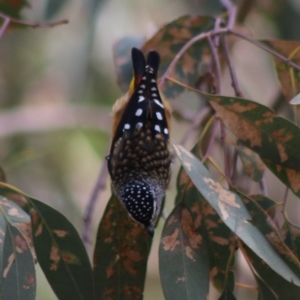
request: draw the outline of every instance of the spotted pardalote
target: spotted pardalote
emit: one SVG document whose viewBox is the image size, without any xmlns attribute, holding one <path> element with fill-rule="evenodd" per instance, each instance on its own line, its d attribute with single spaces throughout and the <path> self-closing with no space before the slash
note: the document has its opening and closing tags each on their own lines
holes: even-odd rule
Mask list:
<svg viewBox="0 0 300 300">
<path fill-rule="evenodd" d="M 137 222 L 143 225 L 146 229 L 150 236 L 153 236 L 155 223 L 160 211 L 162 202 L 169 179 L 171 161 L 169 147 L 170 119 L 171 111 L 169 103 L 161 97 L 157 84 L 157 73 L 159 65 L 159 54 L 155 51 L 150 51 L 146 61 L 143 54 L 140 50 L 132 48 L 132 60 L 134 73 L 134 77 L 130 85 L 129 90 L 126 95 L 117 100 L 113 108 L 113 120 L 112 139 L 110 153 L 108 157 L 108 168 L 112 181 L 113 190 L 131 217 Z"/>
</svg>

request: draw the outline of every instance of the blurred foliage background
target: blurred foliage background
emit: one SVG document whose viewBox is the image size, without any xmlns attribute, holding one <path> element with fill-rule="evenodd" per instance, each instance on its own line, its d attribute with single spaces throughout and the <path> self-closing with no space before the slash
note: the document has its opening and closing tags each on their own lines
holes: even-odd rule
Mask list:
<svg viewBox="0 0 300 300">
<path fill-rule="evenodd" d="M 32 196 L 54 207 L 66 216 L 81 233 L 84 211 L 96 183 L 101 166 L 105 161 L 110 135 L 110 109 L 117 97 L 121 96 L 114 70 L 112 47 L 121 38 L 128 35 L 148 38 L 164 24 L 180 16 L 188 14 L 216 15 L 222 12 L 222 8 L 218 0 L 157 0 L 149 1 L 127 0 L 31 0 L 20 12 L 19 16 L 24 20 L 35 22 L 48 22 L 64 18 L 70 23 L 52 28 L 20 28 L 10 27 L 1 40 L 0 55 L 0 136 L 1 140 L 0 155 L 1 165 L 6 173 L 8 182 Z M 253 46 L 241 41 L 234 44 L 232 51 L 240 83 L 246 98 L 252 99 L 274 108 L 277 113 L 291 118 L 292 114 L 287 104 L 280 99 L 280 89 L 270 56 Z M 300 39 L 300 5 L 298 0 L 237 0 L 239 7 L 238 21 L 246 25 L 257 38 Z M 156 233 L 150 258 L 144 299 L 163 299 L 158 274 L 158 257 L 157 252 L 162 222 Z M 106 187 L 99 198 L 93 215 L 92 247 L 93 245 L 97 227 L 110 194 L 109 180 Z M 284 195 L 284 187 L 271 173 L 267 172 L 269 197 L 279 202 Z M 41 271 L 38 272 L 38 300 L 56 299 Z M 177 106 L 192 110 L 197 108 L 197 97 L 191 93 L 186 93 L 175 102 Z M 295 197 L 290 192 L 287 210 L 291 220 L 299 223 L 298 213 L 300 206 Z M 172 181 L 168 192 L 165 210 L 168 214 L 173 206 L 175 194 L 175 181 L 178 168 L 175 163 Z M 188 123 L 173 121 L 173 139 L 179 142 L 188 127 Z M 245 268 L 245 264 L 241 261 L 237 266 L 237 281 L 249 284 L 254 283 L 249 272 L 242 274 L 238 272 L 239 268 Z M 228 74 L 224 72 L 224 93 L 233 95 Z M 257 185 L 245 187 L 249 194 L 259 190 Z M 190 139 L 187 148 L 191 146 L 196 139 Z M 249 290 L 249 299 L 253 299 L 254 293 Z M 236 294 L 238 299 L 241 288 L 237 287 Z M 91 246 L 89 254 L 93 254 Z"/>
</svg>

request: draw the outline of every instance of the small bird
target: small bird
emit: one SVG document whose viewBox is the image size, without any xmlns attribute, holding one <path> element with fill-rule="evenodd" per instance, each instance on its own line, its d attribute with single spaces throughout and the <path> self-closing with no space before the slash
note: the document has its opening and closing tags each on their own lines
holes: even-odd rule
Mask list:
<svg viewBox="0 0 300 300">
<path fill-rule="evenodd" d="M 112 139 L 110 153 L 107 158 L 109 171 L 114 192 L 133 220 L 143 225 L 151 237 L 153 237 L 155 224 L 161 209 L 161 205 L 169 179 L 171 160 L 169 148 L 169 139 L 171 116 L 171 108 L 168 102 L 161 97 L 157 84 L 157 75 L 160 57 L 156 51 L 150 51 L 146 61 L 142 52 L 138 48 L 133 48 L 131 53 L 134 73 L 128 92 L 116 101 L 113 107 L 113 118 Z"/>
</svg>

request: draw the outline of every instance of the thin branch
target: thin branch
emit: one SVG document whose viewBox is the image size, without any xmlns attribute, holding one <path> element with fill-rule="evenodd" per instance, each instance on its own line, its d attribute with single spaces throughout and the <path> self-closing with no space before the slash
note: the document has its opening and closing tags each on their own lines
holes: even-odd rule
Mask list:
<svg viewBox="0 0 300 300">
<path fill-rule="evenodd" d="M 223 35 L 221 40 L 225 56 L 229 69 L 232 82 L 232 86 L 235 92 L 236 96 L 241 97 L 243 97 L 243 94 L 240 88 L 238 83 L 235 69 L 233 66 L 229 53 L 228 44 L 226 40 L 226 37 Z"/>
<path fill-rule="evenodd" d="M 101 168 L 100 172 L 90 198 L 86 207 L 85 213 L 84 216 L 84 225 L 82 237 L 84 243 L 87 249 L 90 246 L 92 226 L 92 217 L 97 199 L 100 197 L 101 191 L 105 189 L 108 172 L 106 161 L 104 161 Z"/>
<path fill-rule="evenodd" d="M 221 87 L 222 83 L 221 70 L 219 57 L 216 48 L 219 46 L 214 45 L 211 37 L 209 35 L 208 40 L 208 42 L 212 53 L 212 57 L 214 62 L 215 67 L 217 76 L 217 81 L 216 94 L 221 94 Z"/>
<path fill-rule="evenodd" d="M 159 84 L 159 86 L 162 86 L 167 78 L 168 78 L 170 74 L 173 70 L 175 66 L 184 53 L 194 44 L 197 42 L 207 38 L 210 36 L 214 36 L 214 35 L 228 32 L 228 28 L 222 28 L 215 32 L 214 30 L 203 33 L 194 37 L 185 44 L 177 54 L 172 61 L 167 69 L 163 75 L 160 79 Z"/>
<path fill-rule="evenodd" d="M 236 8 L 230 0 L 220 0 L 221 4 L 225 7 L 228 13 L 229 17 L 228 21 L 227 28 L 232 29 L 235 23 L 236 19 Z"/>
<path fill-rule="evenodd" d="M 30 22 L 17 19 L 11 17 L 4 14 L 0 12 L 0 19 L 1 17 L 4 21 L 1 28 L 0 29 L 0 38 L 2 37 L 9 24 L 12 23 L 18 24 L 34 28 L 49 28 L 60 25 L 69 23 L 70 22 L 66 19 L 61 20 L 47 23 L 34 22 Z"/>
<path fill-rule="evenodd" d="M 10 18 L 6 17 L 2 18 L 4 19 L 4 21 L 0 29 L 0 40 L 1 38 L 2 37 L 10 22 Z"/>
</svg>

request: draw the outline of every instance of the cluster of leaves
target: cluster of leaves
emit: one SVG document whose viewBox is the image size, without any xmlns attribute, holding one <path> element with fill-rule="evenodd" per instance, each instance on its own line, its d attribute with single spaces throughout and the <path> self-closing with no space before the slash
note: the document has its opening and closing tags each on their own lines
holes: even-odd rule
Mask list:
<svg viewBox="0 0 300 300">
<path fill-rule="evenodd" d="M 227 179 L 227 186 L 215 180 L 208 167 L 201 162 L 204 145 L 202 137 L 190 153 L 180 145 L 173 143 L 173 149 L 182 166 L 177 176 L 177 193 L 174 208 L 165 222 L 159 249 L 160 273 L 165 299 L 207 299 L 210 281 L 221 294 L 220 299 L 235 299 L 234 260 L 238 248 L 243 254 L 257 282 L 258 299 L 298 299 L 300 294 L 300 229 L 286 218 L 283 225 L 275 221 L 276 202 L 263 195 L 245 195 L 227 171 L 222 177 Z M 0 267 L 3 275 L 1 279 L 1 295 L 5 299 L 36 299 L 36 277 L 34 264 L 38 261 L 58 299 L 142 299 L 148 258 L 151 246 L 151 240 L 144 229 L 130 218 L 114 195 L 110 199 L 99 226 L 92 267 L 83 243 L 73 225 L 60 213 L 39 201 L 28 196 L 5 182 L 5 178 L 1 173 L 0 192 L 0 249 L 2 257 Z M 202 34 L 215 34 L 215 19 L 210 17 L 184 16 L 164 26 L 150 40 L 124 39 L 113 48 L 120 87 L 125 90 L 131 77 L 130 48 L 138 45 L 146 53 L 151 49 L 156 49 L 161 55 L 162 90 L 169 99 L 177 98 L 187 87 L 197 92 L 215 114 L 211 123 L 205 117 L 201 125 L 205 133 L 211 133 L 210 143 L 218 142 L 213 130 L 209 130 L 210 125 L 220 123 L 225 133 L 220 138 L 223 145 L 230 146 L 240 158 L 249 180 L 260 182 L 266 165 L 296 196 L 300 196 L 300 128 L 284 118 L 276 116 L 270 108 L 248 99 L 204 93 L 198 88 L 199 82 L 207 84 L 209 93 L 221 82 L 212 82 L 216 58 L 207 39 L 195 39 Z M 299 71 L 293 71 L 281 60 L 275 59 L 276 67 L 287 100 L 299 91 Z M 263 43 L 296 63 L 299 43 L 285 42 L 284 48 L 281 41 L 271 40 Z M 172 70 L 168 68 L 179 53 L 182 54 Z M 182 53 L 182 48 L 194 39 L 193 43 Z M 209 153 L 205 153 L 206 160 L 214 163 Z M 236 142 L 230 138 L 228 132 L 235 136 Z"/>
</svg>

